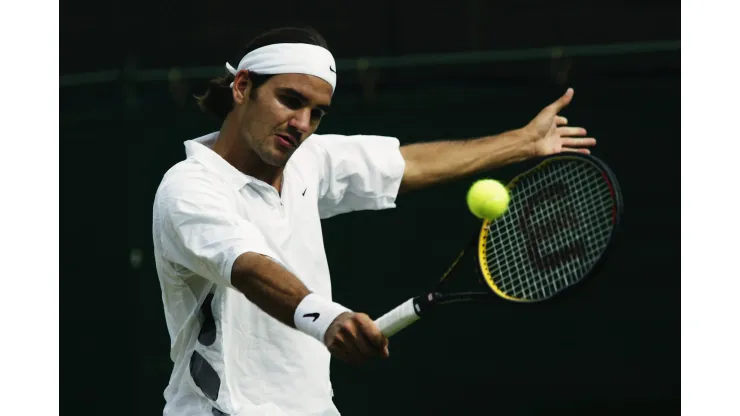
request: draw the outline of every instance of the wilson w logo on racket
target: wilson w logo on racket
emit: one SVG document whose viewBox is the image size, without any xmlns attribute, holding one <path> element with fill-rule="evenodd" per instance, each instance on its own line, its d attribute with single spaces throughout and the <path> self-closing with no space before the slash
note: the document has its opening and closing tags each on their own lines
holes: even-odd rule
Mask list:
<svg viewBox="0 0 740 416">
<path fill-rule="evenodd" d="M 434 306 L 453 302 L 488 301 L 501 298 L 521 303 L 542 301 L 557 295 L 593 274 L 605 259 L 614 237 L 622 211 L 622 195 L 615 176 L 603 162 L 592 156 L 575 154 L 551 156 L 545 159 L 534 168 L 516 177 L 507 186 L 511 196 L 508 212 L 494 221 L 485 220 L 469 245 L 458 256 L 433 289 L 408 300 L 376 321 L 384 335 L 390 336 L 414 322 Z M 444 293 L 443 289 L 450 275 L 467 252 L 469 247 L 474 247 L 480 273 L 489 291 Z"/>
<path fill-rule="evenodd" d="M 578 239 L 543 256 L 539 242 L 553 237 L 566 228 L 577 228 L 580 223 L 575 212 L 570 211 L 561 213 L 557 218 L 553 218 L 542 224 L 533 222 L 535 209 L 552 199 L 559 199 L 566 198 L 569 194 L 569 189 L 563 182 L 557 182 L 538 191 L 526 201 L 523 213 L 518 222 L 520 231 L 524 234 L 527 240 L 527 254 L 531 262 L 539 269 L 545 271 L 561 266 L 566 260 L 581 256 L 584 252 L 584 245 L 582 240 Z"/>
</svg>

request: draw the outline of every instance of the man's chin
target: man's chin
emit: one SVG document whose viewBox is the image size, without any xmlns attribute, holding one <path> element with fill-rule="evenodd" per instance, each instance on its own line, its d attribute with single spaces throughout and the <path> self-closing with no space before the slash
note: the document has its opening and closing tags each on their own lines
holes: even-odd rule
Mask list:
<svg viewBox="0 0 740 416">
<path fill-rule="evenodd" d="M 282 151 L 276 150 L 270 153 L 262 156 L 262 161 L 269 165 L 277 168 L 281 168 L 285 166 L 287 162 L 292 155 L 295 150 L 287 151 Z"/>
</svg>

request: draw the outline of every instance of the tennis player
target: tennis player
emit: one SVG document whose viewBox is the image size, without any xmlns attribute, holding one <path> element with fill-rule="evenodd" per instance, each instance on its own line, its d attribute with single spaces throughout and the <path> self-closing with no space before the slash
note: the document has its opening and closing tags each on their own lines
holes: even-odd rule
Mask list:
<svg viewBox="0 0 740 416">
<path fill-rule="evenodd" d="M 227 63 L 228 76 L 214 80 L 199 101 L 202 108 L 224 120 L 219 131 L 185 142 L 186 159 L 172 167 L 164 176 L 157 191 L 153 209 L 153 242 L 174 367 L 165 395 L 164 416 L 338 415 L 329 378 L 330 356 L 358 364 L 370 359 L 389 357 L 388 342 L 369 316 L 332 301 L 330 274 L 322 240 L 321 219 L 353 211 L 393 209 L 397 195 L 532 157 L 567 151 L 587 152 L 596 142 L 582 128 L 568 127 L 558 112 L 572 100 L 572 89 L 542 111 L 527 126 L 494 136 L 454 141 L 440 141 L 400 146 L 397 138 L 365 135 L 314 134 L 330 108 L 337 82 L 336 63 L 323 38 L 311 29 L 280 28 L 253 39 L 235 68 Z"/>
</svg>

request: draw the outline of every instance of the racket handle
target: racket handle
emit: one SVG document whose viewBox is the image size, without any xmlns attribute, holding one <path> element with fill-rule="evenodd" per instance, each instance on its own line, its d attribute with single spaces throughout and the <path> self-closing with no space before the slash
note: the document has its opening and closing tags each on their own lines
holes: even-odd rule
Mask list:
<svg viewBox="0 0 740 416">
<path fill-rule="evenodd" d="M 386 337 L 389 337 L 408 326 L 420 318 L 420 316 L 416 313 L 414 305 L 414 299 L 411 298 L 385 314 L 376 320 L 375 322 Z"/>
</svg>

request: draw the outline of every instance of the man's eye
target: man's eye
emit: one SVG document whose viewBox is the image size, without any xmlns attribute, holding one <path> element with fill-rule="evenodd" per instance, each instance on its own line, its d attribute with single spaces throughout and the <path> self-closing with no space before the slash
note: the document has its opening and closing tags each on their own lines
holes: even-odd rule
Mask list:
<svg viewBox="0 0 740 416">
<path fill-rule="evenodd" d="M 281 102 L 282 100 L 283 104 L 292 109 L 299 109 L 302 105 L 301 101 L 294 97 L 287 96 L 283 96 L 282 98 L 281 96 Z"/>
<path fill-rule="evenodd" d="M 316 109 L 311 111 L 311 118 L 315 120 L 320 120 L 323 116 L 324 115 L 323 111 Z"/>
</svg>

